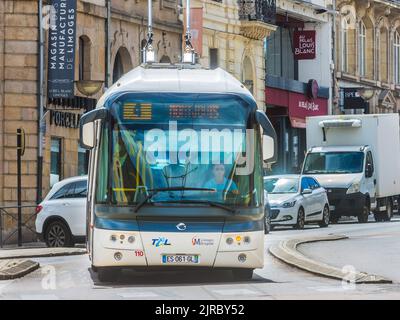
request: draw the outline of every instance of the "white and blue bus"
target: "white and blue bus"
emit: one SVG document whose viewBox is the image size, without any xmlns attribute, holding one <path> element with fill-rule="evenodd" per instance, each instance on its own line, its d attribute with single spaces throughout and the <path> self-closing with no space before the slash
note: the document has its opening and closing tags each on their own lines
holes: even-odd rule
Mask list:
<svg viewBox="0 0 400 320">
<path fill-rule="evenodd" d="M 140 269 L 161 268 L 219 268 L 230 269 L 237 278 L 250 279 L 255 268 L 262 268 L 264 263 L 264 210 L 263 169 L 264 163 L 276 161 L 276 134 L 264 112 L 259 110 L 251 93 L 237 80 L 222 69 L 210 70 L 191 65 L 170 65 L 154 64 L 139 66 L 125 75 L 105 93 L 99 101 L 96 109 L 83 115 L 80 122 L 81 145 L 90 150 L 88 202 L 88 247 L 93 270 L 97 272 L 100 281 L 112 281 L 117 271 L 126 268 Z"/>
</svg>

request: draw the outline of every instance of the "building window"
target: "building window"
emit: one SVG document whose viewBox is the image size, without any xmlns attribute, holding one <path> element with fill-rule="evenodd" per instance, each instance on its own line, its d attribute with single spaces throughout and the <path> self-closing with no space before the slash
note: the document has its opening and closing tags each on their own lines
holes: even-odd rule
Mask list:
<svg viewBox="0 0 400 320">
<path fill-rule="evenodd" d="M 91 48 L 90 40 L 89 38 L 85 36 L 81 36 L 79 39 L 79 50 L 78 48 L 79 56 L 79 80 L 90 80 L 91 76 L 90 75 L 90 67 L 91 69 L 90 60 L 90 46 Z"/>
<path fill-rule="evenodd" d="M 242 66 L 243 66 L 242 75 L 242 82 L 251 93 L 254 94 L 254 84 L 253 69 L 253 65 L 249 57 L 247 56 L 246 56 L 243 61 Z"/>
<path fill-rule="evenodd" d="M 269 75 L 281 77 L 289 79 L 298 80 L 298 63 L 295 61 L 292 46 L 292 37 L 293 31 L 287 28 L 279 27 L 276 31 L 272 33 L 270 37 L 267 38 L 265 43 L 266 47 L 266 64 L 267 74 Z"/>
<path fill-rule="evenodd" d="M 342 47 L 341 55 L 341 68 L 343 72 L 347 72 L 348 70 L 348 24 L 346 19 L 342 19 L 341 32 L 341 49 Z"/>
<path fill-rule="evenodd" d="M 214 48 L 210 48 L 212 49 L 209 49 L 209 57 L 210 69 L 214 69 L 218 68 L 219 64 L 218 63 L 218 49 Z"/>
<path fill-rule="evenodd" d="M 124 72 L 123 67 L 121 55 L 118 51 L 115 59 L 113 71 L 113 83 L 114 83 L 120 79 Z"/>
<path fill-rule="evenodd" d="M 78 147 L 78 176 L 85 175 L 88 173 L 89 151 L 79 146 Z"/>
<path fill-rule="evenodd" d="M 51 149 L 50 170 L 50 187 L 51 187 L 62 179 L 62 142 L 61 138 L 51 138 Z"/>
<path fill-rule="evenodd" d="M 363 21 L 360 21 L 359 24 L 359 72 L 360 76 L 365 76 L 366 74 L 366 49 L 367 31 L 366 27 Z"/>
<path fill-rule="evenodd" d="M 394 37 L 394 56 L 393 54 L 394 59 L 393 63 L 394 69 L 394 80 L 396 84 L 400 84 L 400 35 L 398 31 L 396 31 Z"/>
<path fill-rule="evenodd" d="M 132 65 L 131 58 L 129 52 L 125 47 L 121 47 L 116 54 L 113 67 L 113 83 L 117 82 L 123 75 L 132 69 Z"/>
</svg>

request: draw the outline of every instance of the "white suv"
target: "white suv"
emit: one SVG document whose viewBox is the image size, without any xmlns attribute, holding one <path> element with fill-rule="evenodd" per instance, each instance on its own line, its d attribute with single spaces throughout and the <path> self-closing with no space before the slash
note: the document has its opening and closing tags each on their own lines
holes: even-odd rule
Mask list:
<svg viewBox="0 0 400 320">
<path fill-rule="evenodd" d="M 86 208 L 87 186 L 87 176 L 80 176 L 66 179 L 56 183 L 42 202 L 37 206 L 36 211 L 37 215 L 35 223 L 36 231 L 40 238 L 46 242 L 47 246 L 52 247 L 62 247 L 73 246 L 76 242 L 85 242 L 86 232 Z"/>
</svg>

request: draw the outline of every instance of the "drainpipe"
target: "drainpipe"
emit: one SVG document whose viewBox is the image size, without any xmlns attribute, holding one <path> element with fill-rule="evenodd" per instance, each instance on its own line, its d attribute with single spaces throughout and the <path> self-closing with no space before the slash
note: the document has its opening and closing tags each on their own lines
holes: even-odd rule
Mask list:
<svg viewBox="0 0 400 320">
<path fill-rule="evenodd" d="M 36 202 L 40 203 L 42 199 L 43 175 L 43 140 L 45 133 L 44 108 L 44 35 L 42 21 L 43 14 L 42 10 L 43 6 L 43 0 L 38 0 L 38 37 L 39 35 L 38 44 L 38 77 L 37 88 L 38 124 L 38 147 L 37 170 L 37 187 Z"/>
<path fill-rule="evenodd" d="M 331 95 L 331 99 L 329 114 L 333 114 L 333 106 L 334 102 L 336 99 L 336 72 L 337 68 L 336 63 L 337 62 L 336 55 L 336 0 L 333 0 L 333 4 L 332 25 L 332 43 L 331 41 L 332 49 L 332 62 L 334 67 L 332 71 L 332 82 L 331 91 L 332 91 Z M 336 107 L 340 108 L 340 103 L 338 99 L 338 106 Z"/>
<path fill-rule="evenodd" d="M 107 13 L 106 13 L 105 34 L 106 38 L 105 45 L 106 45 L 105 52 L 105 90 L 109 88 L 110 86 L 110 56 L 111 52 L 110 47 L 110 40 L 111 20 L 111 0 L 106 0 L 106 7 Z"/>
</svg>

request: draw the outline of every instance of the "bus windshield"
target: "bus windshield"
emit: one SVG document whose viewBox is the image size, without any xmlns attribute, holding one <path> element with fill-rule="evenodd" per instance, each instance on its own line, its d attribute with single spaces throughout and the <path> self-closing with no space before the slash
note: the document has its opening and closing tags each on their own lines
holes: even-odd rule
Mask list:
<svg viewBox="0 0 400 320">
<path fill-rule="evenodd" d="M 117 205 L 137 205 L 145 199 L 146 204 L 159 205 L 172 205 L 207 203 L 221 204 L 225 206 L 259 206 L 262 202 L 261 197 L 263 193 L 261 159 L 253 154 L 261 155 L 258 127 L 250 125 L 250 109 L 242 99 L 233 95 L 223 95 L 211 94 L 131 93 L 125 95 L 110 107 L 111 119 L 103 123 L 100 143 L 96 197 L 97 203 Z"/>
<path fill-rule="evenodd" d="M 303 174 L 342 174 L 359 173 L 363 171 L 363 166 L 364 152 L 324 152 L 322 153 L 309 153 L 305 161 L 304 169 Z"/>
</svg>

